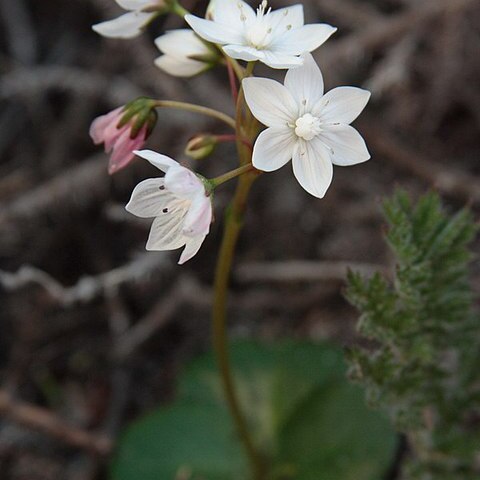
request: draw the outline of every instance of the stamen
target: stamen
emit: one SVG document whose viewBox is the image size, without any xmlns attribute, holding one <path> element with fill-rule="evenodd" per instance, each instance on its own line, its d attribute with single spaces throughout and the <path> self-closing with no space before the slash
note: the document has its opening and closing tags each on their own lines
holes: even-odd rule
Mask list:
<svg viewBox="0 0 480 480">
<path fill-rule="evenodd" d="M 165 187 L 166 186 L 162 185 L 158 188 L 161 190 L 165 190 Z"/>
<path fill-rule="evenodd" d="M 290 24 L 286 26 L 287 31 L 288 30 L 291 30 L 292 29 L 292 25 Z"/>
<path fill-rule="evenodd" d="M 168 211 L 168 208 L 165 208 L 161 211 L 164 213 L 168 213 L 169 209 Z"/>
</svg>

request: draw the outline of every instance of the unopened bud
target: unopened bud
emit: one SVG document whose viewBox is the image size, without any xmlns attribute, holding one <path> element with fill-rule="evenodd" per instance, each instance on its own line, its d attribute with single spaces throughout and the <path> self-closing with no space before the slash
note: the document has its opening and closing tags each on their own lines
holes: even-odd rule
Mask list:
<svg viewBox="0 0 480 480">
<path fill-rule="evenodd" d="M 205 158 L 212 154 L 215 149 L 218 142 L 215 136 L 206 134 L 201 134 L 196 136 L 189 140 L 185 149 L 185 154 L 191 158 L 195 160 L 200 160 Z"/>
<path fill-rule="evenodd" d="M 121 119 L 118 126 L 119 128 L 129 123 L 131 126 L 131 139 L 136 138 L 140 131 L 144 129 L 146 130 L 146 137 L 148 137 L 152 132 L 156 124 L 158 116 L 155 109 L 156 105 L 154 101 L 147 97 L 139 97 L 125 105 L 122 118 Z"/>
</svg>

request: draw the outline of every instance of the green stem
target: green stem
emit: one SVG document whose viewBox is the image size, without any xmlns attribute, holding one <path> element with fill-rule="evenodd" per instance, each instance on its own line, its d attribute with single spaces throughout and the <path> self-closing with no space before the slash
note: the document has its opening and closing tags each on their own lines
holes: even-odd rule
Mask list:
<svg viewBox="0 0 480 480">
<path fill-rule="evenodd" d="M 230 180 L 246 173 L 254 169 L 253 165 L 249 163 L 249 164 L 244 165 L 223 174 L 210 180 L 214 188 Z"/>
<path fill-rule="evenodd" d="M 188 111 L 201 114 L 215 118 L 225 123 L 229 126 L 235 130 L 236 128 L 236 123 L 234 119 L 226 114 L 217 110 L 207 107 L 199 105 L 184 102 L 164 100 L 155 100 L 155 106 L 165 108 L 171 108 Z"/>
<path fill-rule="evenodd" d="M 183 6 L 178 3 L 178 1 L 175 1 L 172 6 L 171 8 L 171 12 L 183 18 L 186 17 L 184 16 L 190 13 L 190 12 L 183 7 Z"/>
<path fill-rule="evenodd" d="M 254 480 L 260 480 L 264 479 L 264 464 L 254 445 L 249 432 L 246 420 L 241 410 L 237 396 L 231 370 L 226 322 L 226 305 L 228 289 L 228 285 L 235 249 L 242 226 L 248 195 L 256 174 L 252 173 L 240 176 L 236 192 L 227 212 L 224 232 L 216 267 L 214 288 L 215 294 L 213 308 L 213 343 L 225 396 L 230 412 L 250 463 Z"/>
<path fill-rule="evenodd" d="M 213 342 L 225 397 L 239 436 L 250 464 L 254 480 L 264 480 L 266 476 L 266 466 L 251 437 L 246 420 L 241 410 L 232 375 L 229 356 L 226 320 L 226 304 L 229 280 L 235 249 L 242 226 L 249 192 L 252 184 L 259 172 L 252 168 L 251 160 L 252 154 L 252 149 L 245 145 L 244 139 L 248 139 L 251 144 L 258 132 L 258 123 L 247 108 L 241 87 L 236 109 L 237 148 L 240 166 L 235 172 L 241 172 L 234 197 L 227 211 L 223 236 L 216 267 L 214 287 L 213 322 Z"/>
</svg>

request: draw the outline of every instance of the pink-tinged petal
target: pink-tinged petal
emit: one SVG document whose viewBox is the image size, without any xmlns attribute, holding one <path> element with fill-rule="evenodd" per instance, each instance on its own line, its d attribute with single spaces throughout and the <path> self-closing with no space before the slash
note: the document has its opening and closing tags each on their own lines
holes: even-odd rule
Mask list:
<svg viewBox="0 0 480 480">
<path fill-rule="evenodd" d="M 122 106 L 104 115 L 97 117 L 91 124 L 89 132 L 90 136 L 95 144 L 97 145 L 105 142 L 105 132 L 107 128 L 111 125 L 117 125 L 121 118 L 124 107 Z"/>
<path fill-rule="evenodd" d="M 171 214 L 167 213 L 157 217 L 153 221 L 148 240 L 147 239 L 146 249 L 150 251 L 155 250 L 161 251 L 166 250 L 171 250 L 179 248 L 185 244 L 186 240 L 182 232 L 183 218 L 187 211 L 183 211 L 180 215 L 178 212 Z"/>
<path fill-rule="evenodd" d="M 272 43 L 271 48 L 272 52 L 294 55 L 300 55 L 307 52 L 311 52 L 316 49 L 326 41 L 337 29 L 327 24 L 311 24 L 291 29 L 280 36 Z"/>
<path fill-rule="evenodd" d="M 195 237 L 199 235 L 207 235 L 210 229 L 210 225 L 212 221 L 212 203 L 210 198 L 203 193 L 198 195 L 192 202 L 185 218 L 183 229 L 183 234 L 188 237 Z"/>
<path fill-rule="evenodd" d="M 338 123 L 349 124 L 354 121 L 366 106 L 370 98 L 370 92 L 356 87 L 338 87 L 327 92 L 324 96 L 315 106 L 312 113 L 320 118 L 323 123 Z"/>
<path fill-rule="evenodd" d="M 205 189 L 202 181 L 197 176 L 197 175 L 190 170 L 179 165 L 170 168 L 165 175 L 165 184 L 167 189 L 179 198 L 186 199 L 193 199 L 199 194 L 205 194 Z"/>
<path fill-rule="evenodd" d="M 292 158 L 296 143 L 296 137 L 290 127 L 271 127 L 260 133 L 254 145 L 252 162 L 256 169 L 269 172 L 276 170 L 284 166 Z"/>
<path fill-rule="evenodd" d="M 202 19 L 193 15 L 189 14 L 185 16 L 185 20 L 198 35 L 206 40 L 220 45 L 233 44 L 242 44 L 243 36 L 241 32 L 243 28 L 242 21 L 240 26 L 234 25 L 230 26 L 217 23 L 213 21 Z"/>
<path fill-rule="evenodd" d="M 284 84 L 291 93 L 301 108 L 300 114 L 311 111 L 314 105 L 322 98 L 324 91 L 324 84 L 322 74 L 312 55 L 308 53 L 303 56 L 304 63 L 300 67 L 288 70 L 286 75 Z"/>
<path fill-rule="evenodd" d="M 106 153 L 110 153 L 114 147 L 118 140 L 122 135 L 126 134 L 130 135 L 131 130 L 131 126 L 127 124 L 120 128 L 117 128 L 117 123 L 112 123 L 105 129 L 104 138 L 104 148 Z"/>
<path fill-rule="evenodd" d="M 295 176 L 302 187 L 310 194 L 318 198 L 323 198 L 333 178 L 333 168 L 328 150 L 318 141 L 315 139 L 311 141 L 305 141 L 299 142 L 299 145 L 293 156 L 293 171 Z"/>
<path fill-rule="evenodd" d="M 171 194 L 166 190 L 163 178 L 155 178 L 142 181 L 133 190 L 130 200 L 125 208 L 128 212 L 141 218 L 149 218 L 158 216 L 162 214 L 162 210 L 168 206 L 171 202 L 175 200 Z"/>
<path fill-rule="evenodd" d="M 127 166 L 135 156 L 134 151 L 143 146 L 146 138 L 146 127 L 143 127 L 136 137 L 132 139 L 130 129 L 125 130 L 117 140 L 113 148 L 109 163 L 109 174 L 112 174 Z"/>
<path fill-rule="evenodd" d="M 292 28 L 297 28 L 304 25 L 304 12 L 302 4 L 297 4 L 295 5 L 279 9 L 271 12 L 268 16 L 268 20 L 272 28 L 274 33 L 282 34 Z"/>
<path fill-rule="evenodd" d="M 156 15 L 156 13 L 150 13 L 138 11 L 131 11 L 133 12 L 126 13 L 115 19 L 99 23 L 92 26 L 92 29 L 99 34 L 105 37 L 127 39 L 135 37 L 141 34 L 144 28 Z"/>
<path fill-rule="evenodd" d="M 242 0 L 220 0 L 216 2 L 212 12 L 213 19 L 214 21 L 227 26 L 235 26 L 235 28 L 241 29 L 244 22 L 248 22 L 254 20 L 256 15 L 252 7 Z M 242 18 L 246 18 L 243 22 Z"/>
<path fill-rule="evenodd" d="M 286 87 L 274 80 L 263 78 L 245 78 L 242 83 L 247 104 L 255 117 L 261 122 L 267 126 L 272 127 L 284 127 L 293 122 L 297 116 L 298 112 L 298 107 L 294 99 Z"/>
<path fill-rule="evenodd" d="M 358 131 L 349 125 L 339 124 L 341 125 L 331 125 L 326 129 L 322 131 L 319 137 L 329 148 L 332 162 L 336 165 L 343 166 L 349 166 L 364 162 L 371 158 L 364 140 Z"/>
<path fill-rule="evenodd" d="M 140 150 L 142 151 L 135 150 L 133 153 L 138 156 L 147 160 L 153 165 L 162 171 L 167 172 L 169 168 L 179 166 L 179 163 L 167 156 L 162 154 L 160 154 L 151 150 Z"/>
<path fill-rule="evenodd" d="M 178 262 L 179 266 L 183 264 L 189 260 L 198 253 L 199 250 L 205 239 L 205 236 L 201 235 L 196 237 L 191 238 L 187 238 L 185 248 L 182 253 Z"/>
</svg>

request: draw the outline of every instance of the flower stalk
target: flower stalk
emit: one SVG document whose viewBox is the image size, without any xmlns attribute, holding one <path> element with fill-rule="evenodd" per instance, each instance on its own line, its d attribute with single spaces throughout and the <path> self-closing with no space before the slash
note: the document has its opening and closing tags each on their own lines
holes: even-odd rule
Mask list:
<svg viewBox="0 0 480 480">
<path fill-rule="evenodd" d="M 259 124 L 253 116 L 246 105 L 242 87 L 237 102 L 236 122 L 237 136 L 237 145 L 240 167 L 211 181 L 218 185 L 234 177 L 239 176 L 237 187 L 233 198 L 226 211 L 224 231 L 216 266 L 214 286 L 214 296 L 212 316 L 212 327 L 213 345 L 216 357 L 225 398 L 239 437 L 249 461 L 253 480 L 263 480 L 266 476 L 266 463 L 256 448 L 240 405 L 233 378 L 230 362 L 226 312 L 228 288 L 235 250 L 241 230 L 250 190 L 257 174 L 251 163 L 252 151 L 245 143 L 245 138 L 253 142 L 258 132 Z M 248 67 L 253 68 L 255 62 L 251 62 Z"/>
<path fill-rule="evenodd" d="M 234 129 L 236 129 L 236 122 L 233 118 L 226 114 L 217 110 L 207 107 L 190 103 L 177 101 L 163 100 L 155 100 L 155 106 L 161 108 L 171 108 L 180 110 L 189 111 L 195 113 L 201 114 L 215 118 L 221 121 L 229 126 Z"/>
<path fill-rule="evenodd" d="M 216 357 L 225 398 L 240 439 L 243 445 L 249 461 L 254 480 L 262 480 L 265 476 L 265 464 L 254 444 L 238 400 L 231 369 L 226 321 L 226 306 L 228 287 L 236 245 L 243 223 L 243 219 L 251 186 L 256 177 L 256 174 L 249 173 L 240 177 L 234 197 L 227 211 L 225 218 L 225 227 L 219 252 L 215 274 L 213 312 L 212 323 L 213 345 Z"/>
</svg>

